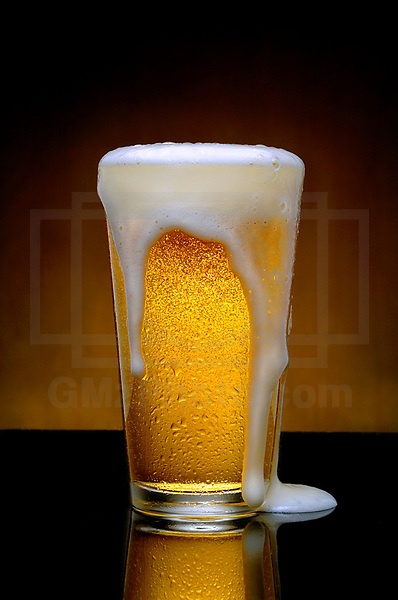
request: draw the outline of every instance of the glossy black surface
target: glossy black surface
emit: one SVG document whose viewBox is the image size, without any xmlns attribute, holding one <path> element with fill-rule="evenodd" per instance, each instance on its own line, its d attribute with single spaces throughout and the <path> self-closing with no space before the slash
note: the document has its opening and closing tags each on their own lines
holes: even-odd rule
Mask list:
<svg viewBox="0 0 398 600">
<path fill-rule="evenodd" d="M 8 599 L 32 596 L 43 598 L 105 598 L 115 600 L 123 599 L 123 580 L 130 524 L 128 479 L 123 432 L 1 431 L 0 435 L 1 453 L 1 530 L 2 570 L 0 596 Z M 396 491 L 398 434 L 282 433 L 279 477 L 285 482 L 303 483 L 324 488 L 336 497 L 339 506 L 330 514 L 318 520 L 283 524 L 277 532 L 279 574 L 282 600 L 293 598 L 392 598 L 396 592 L 397 496 Z"/>
</svg>

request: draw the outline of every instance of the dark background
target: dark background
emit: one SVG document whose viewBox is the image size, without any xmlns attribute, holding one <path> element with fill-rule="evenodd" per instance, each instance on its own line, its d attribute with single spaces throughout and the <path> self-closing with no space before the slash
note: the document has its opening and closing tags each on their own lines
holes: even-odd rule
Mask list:
<svg viewBox="0 0 398 600">
<path fill-rule="evenodd" d="M 0 428 L 121 429 L 120 401 L 95 402 L 84 397 L 83 377 L 97 390 L 107 377 L 117 387 L 117 368 L 83 368 L 72 363 L 70 345 L 31 343 L 32 316 L 29 306 L 33 291 L 30 277 L 32 214 L 71 208 L 72 194 L 95 193 L 98 161 L 105 152 L 118 146 L 163 141 L 210 141 L 281 146 L 299 155 L 306 164 L 305 192 L 327 194 L 328 209 L 356 211 L 369 218 L 367 279 L 369 284 L 369 315 L 364 315 L 369 336 L 365 343 L 327 345 L 327 364 L 319 368 L 291 368 L 289 375 L 290 402 L 285 403 L 284 429 L 301 431 L 396 431 L 398 424 L 396 358 L 396 280 L 397 100 L 395 39 L 387 14 L 345 14 L 315 11 L 310 21 L 303 11 L 296 19 L 290 10 L 266 5 L 263 13 L 242 11 L 220 22 L 197 7 L 177 18 L 165 7 L 136 13 L 134 9 L 98 8 L 83 16 L 76 7 L 46 16 L 30 9 L 19 20 L 8 11 L 3 27 L 11 31 L 10 41 L 3 40 L 1 135 L 1 306 L 2 400 Z M 71 274 L 71 230 L 67 221 L 42 222 L 40 288 L 43 313 L 38 316 L 42 333 L 68 333 L 75 294 Z M 355 334 L 359 328 L 358 249 L 358 223 L 336 222 L 330 224 L 328 272 L 324 274 L 329 299 L 327 330 L 332 333 Z M 103 223 L 90 223 L 82 259 L 84 268 L 83 331 L 91 333 L 114 333 L 105 228 Z M 295 306 L 293 333 L 316 332 L 316 283 L 312 278 L 316 264 L 311 225 L 305 221 L 299 238 L 294 289 Z M 325 406 L 319 401 L 321 386 L 331 389 L 344 385 L 350 396 Z M 72 394 L 55 401 L 48 390 L 60 378 L 73 386 Z M 312 396 L 294 394 L 301 389 Z M 114 357 L 114 346 L 107 350 Z"/>
</svg>

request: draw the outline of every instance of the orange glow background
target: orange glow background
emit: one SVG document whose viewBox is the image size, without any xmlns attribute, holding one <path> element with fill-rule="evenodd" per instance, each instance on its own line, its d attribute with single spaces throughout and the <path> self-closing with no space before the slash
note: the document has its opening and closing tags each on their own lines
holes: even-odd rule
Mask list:
<svg viewBox="0 0 398 600">
<path fill-rule="evenodd" d="M 103 36 L 85 52 L 57 54 L 54 68 L 45 59 L 45 49 L 30 48 L 16 65 L 6 68 L 1 151 L 1 387 L 0 428 L 122 429 L 106 231 L 96 186 L 98 160 L 109 150 L 119 146 L 162 141 L 206 141 L 260 144 L 285 148 L 299 155 L 306 164 L 303 213 L 295 270 L 293 328 L 290 348 L 291 360 L 282 429 L 293 431 L 398 431 L 398 407 L 396 290 L 397 98 L 394 72 L 386 41 L 374 48 L 364 40 L 339 39 L 335 44 L 319 37 L 289 39 L 279 43 L 268 35 L 231 36 L 171 42 L 151 38 L 152 52 L 144 42 L 117 56 L 119 46 L 105 48 L 115 59 L 104 60 Z"/>
</svg>

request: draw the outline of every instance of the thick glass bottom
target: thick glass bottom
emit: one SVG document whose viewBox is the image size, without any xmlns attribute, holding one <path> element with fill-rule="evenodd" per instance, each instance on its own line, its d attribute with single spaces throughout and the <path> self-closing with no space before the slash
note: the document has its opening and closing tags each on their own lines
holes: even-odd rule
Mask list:
<svg viewBox="0 0 398 600">
<path fill-rule="evenodd" d="M 180 519 L 211 520 L 244 518 L 256 515 L 256 511 L 247 506 L 243 500 L 240 488 L 219 492 L 181 492 L 159 489 L 135 481 L 131 486 L 131 494 L 133 507 L 138 511 L 150 516 Z"/>
</svg>

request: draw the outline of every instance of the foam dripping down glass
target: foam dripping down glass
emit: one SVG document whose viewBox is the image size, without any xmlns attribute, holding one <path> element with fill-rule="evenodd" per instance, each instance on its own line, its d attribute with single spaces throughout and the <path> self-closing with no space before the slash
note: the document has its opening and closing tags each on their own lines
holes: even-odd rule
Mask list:
<svg viewBox="0 0 398 600">
<path fill-rule="evenodd" d="M 307 512 L 331 509 L 337 504 L 329 493 L 304 485 L 280 483 L 277 473 L 284 382 L 288 364 L 287 338 L 291 311 L 290 294 L 305 164 L 297 156 L 284 150 L 259 146 L 206 143 L 163 143 L 120 148 L 107 153 L 99 162 L 98 193 L 106 211 L 108 230 L 124 417 L 131 483 L 132 504 L 146 514 L 202 518 L 247 516 L 260 512 Z"/>
</svg>

